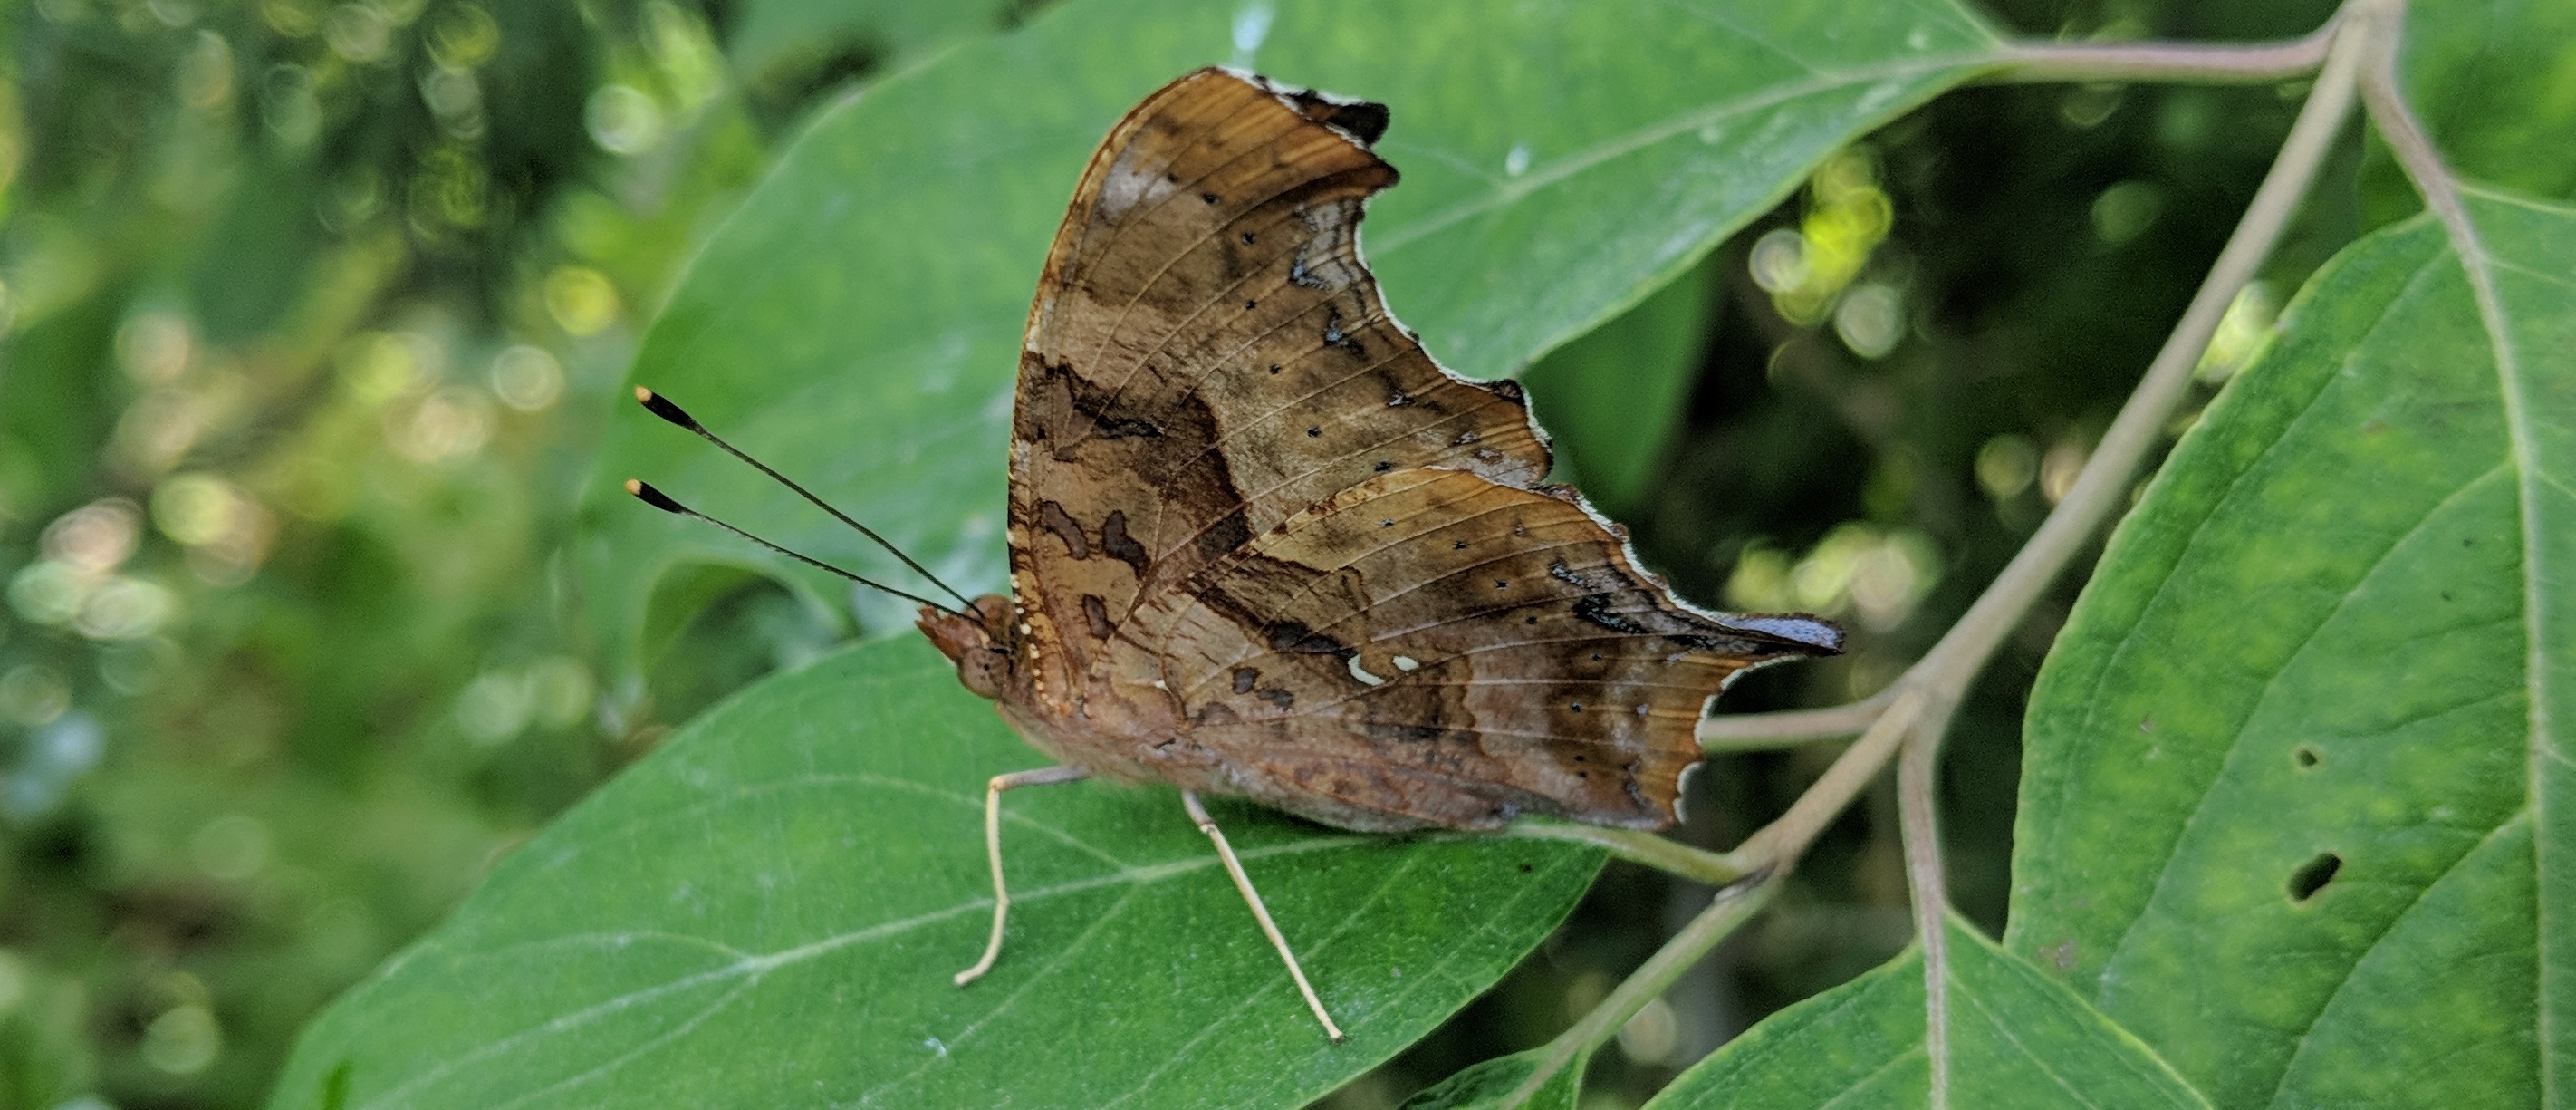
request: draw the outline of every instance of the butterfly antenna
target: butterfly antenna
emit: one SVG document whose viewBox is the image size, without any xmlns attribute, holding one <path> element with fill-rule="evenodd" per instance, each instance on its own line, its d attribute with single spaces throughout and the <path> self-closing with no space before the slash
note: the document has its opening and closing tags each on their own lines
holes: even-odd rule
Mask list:
<svg viewBox="0 0 2576 1110">
<path fill-rule="evenodd" d="M 842 512 L 807 489 L 709 431 L 677 405 L 640 384 L 634 388 L 635 397 L 647 411 L 702 438 L 786 487 L 883 548 L 912 570 L 954 598 L 967 610 L 973 610 L 973 602 L 943 581 L 879 534 Z"/>
<path fill-rule="evenodd" d="M 860 585 L 971 620 L 975 618 L 946 605 L 869 579 L 766 540 L 737 527 L 684 506 L 649 484 L 637 479 L 628 479 L 624 484 L 627 492 L 649 505 L 660 510 L 713 525 L 767 549 Z"/>
</svg>

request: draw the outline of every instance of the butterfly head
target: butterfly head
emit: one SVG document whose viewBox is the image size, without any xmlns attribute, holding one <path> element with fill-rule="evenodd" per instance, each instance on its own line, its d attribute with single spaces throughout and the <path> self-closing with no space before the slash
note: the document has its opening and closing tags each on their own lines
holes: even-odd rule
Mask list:
<svg viewBox="0 0 2576 1110">
<path fill-rule="evenodd" d="M 994 594 L 976 599 L 969 613 L 960 614 L 925 605 L 915 624 L 932 643 L 958 666 L 961 683 L 978 696 L 998 700 L 1009 685 L 1014 658 L 1010 633 L 1016 611 L 1010 597 Z"/>
</svg>

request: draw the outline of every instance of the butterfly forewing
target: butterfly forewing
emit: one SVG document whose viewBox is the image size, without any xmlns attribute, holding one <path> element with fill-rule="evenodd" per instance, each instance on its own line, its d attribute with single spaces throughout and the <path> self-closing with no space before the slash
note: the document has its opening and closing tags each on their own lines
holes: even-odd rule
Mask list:
<svg viewBox="0 0 2576 1110">
<path fill-rule="evenodd" d="M 1305 507 L 1381 472 L 1428 465 L 1462 466 L 1517 485 L 1535 482 L 1549 465 L 1515 388 L 1473 384 L 1442 372 L 1388 313 L 1358 253 L 1357 228 L 1365 198 L 1396 178 L 1354 133 L 1311 117 L 1352 109 L 1211 69 L 1184 78 L 1145 101 L 1122 122 L 1087 169 L 1051 255 L 1022 356 L 1012 506 L 1026 543 L 1014 547 L 1022 597 L 1066 640 L 1064 657 L 1040 663 L 1069 682 L 1106 664 L 1101 649 L 1147 590 L 1169 588 Z"/>
<path fill-rule="evenodd" d="M 1445 372 L 1390 315 L 1359 253 L 1358 228 L 1366 200 L 1396 177 L 1368 148 L 1387 123 L 1384 111 L 1212 68 L 1176 80 L 1131 111 L 1091 159 L 1050 255 L 1024 345 L 1016 402 L 1010 538 L 1022 628 L 1015 640 L 1023 683 L 1002 695 L 1006 709 L 1044 748 L 1101 772 L 1250 797 L 1351 828 L 1487 827 L 1527 812 L 1654 828 L 1672 821 L 1679 775 L 1698 758 L 1692 723 L 1731 673 L 1771 656 L 1834 650 L 1839 634 L 1813 620 L 1763 626 L 1691 610 L 1635 565 L 1620 537 L 1569 494 L 1539 488 L 1550 459 L 1516 385 L 1473 383 Z"/>
</svg>

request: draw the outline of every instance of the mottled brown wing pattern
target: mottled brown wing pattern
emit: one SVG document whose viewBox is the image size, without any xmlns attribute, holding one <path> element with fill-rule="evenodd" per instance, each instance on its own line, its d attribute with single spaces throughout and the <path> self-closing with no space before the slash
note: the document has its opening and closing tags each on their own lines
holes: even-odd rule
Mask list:
<svg viewBox="0 0 2576 1110">
<path fill-rule="evenodd" d="M 1146 600 L 1136 624 L 1150 629 L 1164 680 L 1189 723 L 1181 738 L 1230 771 L 1233 791 L 1350 828 L 1495 827 L 1525 813 L 1576 816 L 1596 823 L 1654 828 L 1672 822 L 1681 776 L 1701 755 L 1692 734 L 1707 698 L 1743 667 L 1786 653 L 1811 654 L 1818 646 L 1765 631 L 1766 618 L 1731 619 L 1685 607 L 1633 561 L 1619 537 L 1568 495 L 1504 487 L 1463 471 L 1428 469 L 1390 472 L 1313 507 L 1193 577 L 1185 589 Z"/>
<path fill-rule="evenodd" d="M 1014 576 L 1024 606 L 1058 656 L 1034 659 L 1046 698 L 1069 699 L 1114 663 L 1106 649 L 1142 598 L 1170 589 L 1300 510 L 1379 474 L 1425 466 L 1451 466 L 1519 487 L 1539 481 L 1549 464 L 1516 385 L 1471 383 L 1443 372 L 1390 316 L 1358 253 L 1357 229 L 1365 199 L 1396 177 L 1367 147 L 1385 125 L 1384 109 L 1330 100 L 1218 69 L 1179 79 L 1135 109 L 1100 148 L 1080 183 L 1047 265 L 1024 347 L 1017 402 L 1012 489 Z"/>
<path fill-rule="evenodd" d="M 1516 385 L 1473 383 L 1445 372 L 1390 315 L 1358 251 L 1364 202 L 1396 177 L 1368 148 L 1386 126 L 1385 110 L 1206 69 L 1156 92 L 1117 125 L 1088 165 L 1050 255 L 1023 349 L 1014 430 L 1010 540 L 1020 623 L 1004 710 L 1039 746 L 1092 772 L 1245 796 L 1354 830 L 1496 826 L 1528 813 L 1651 829 L 1671 824 L 1703 705 L 1736 671 L 1774 657 L 1835 651 L 1840 633 L 1807 618 L 1727 617 L 1690 608 L 1636 565 L 1621 536 L 1569 492 L 1540 486 L 1550 458 Z"/>
</svg>

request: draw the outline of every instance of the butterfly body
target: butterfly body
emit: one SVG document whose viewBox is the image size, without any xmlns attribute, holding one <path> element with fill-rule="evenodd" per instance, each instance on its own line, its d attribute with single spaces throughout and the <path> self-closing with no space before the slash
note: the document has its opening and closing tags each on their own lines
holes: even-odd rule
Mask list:
<svg viewBox="0 0 2576 1110">
<path fill-rule="evenodd" d="M 1013 596 L 981 598 L 967 615 L 924 609 L 922 628 L 1035 747 L 1093 774 L 1245 798 L 1355 831 L 1496 827 L 1530 814 L 1653 830 L 1674 822 L 1682 778 L 1700 759 L 1693 728 L 1709 699 L 1746 666 L 1840 649 L 1840 630 L 1808 617 L 1737 617 L 1692 608 L 1637 564 L 1621 532 L 1565 488 L 1542 485 L 1551 457 L 1516 382 L 1475 383 L 1442 369 L 1389 313 L 1358 250 L 1364 202 L 1397 177 L 1371 150 L 1387 111 L 1212 68 L 1166 85 L 1123 119 L 1091 159 L 1046 264 L 1026 335 L 1015 399 L 1009 533 Z"/>
</svg>

